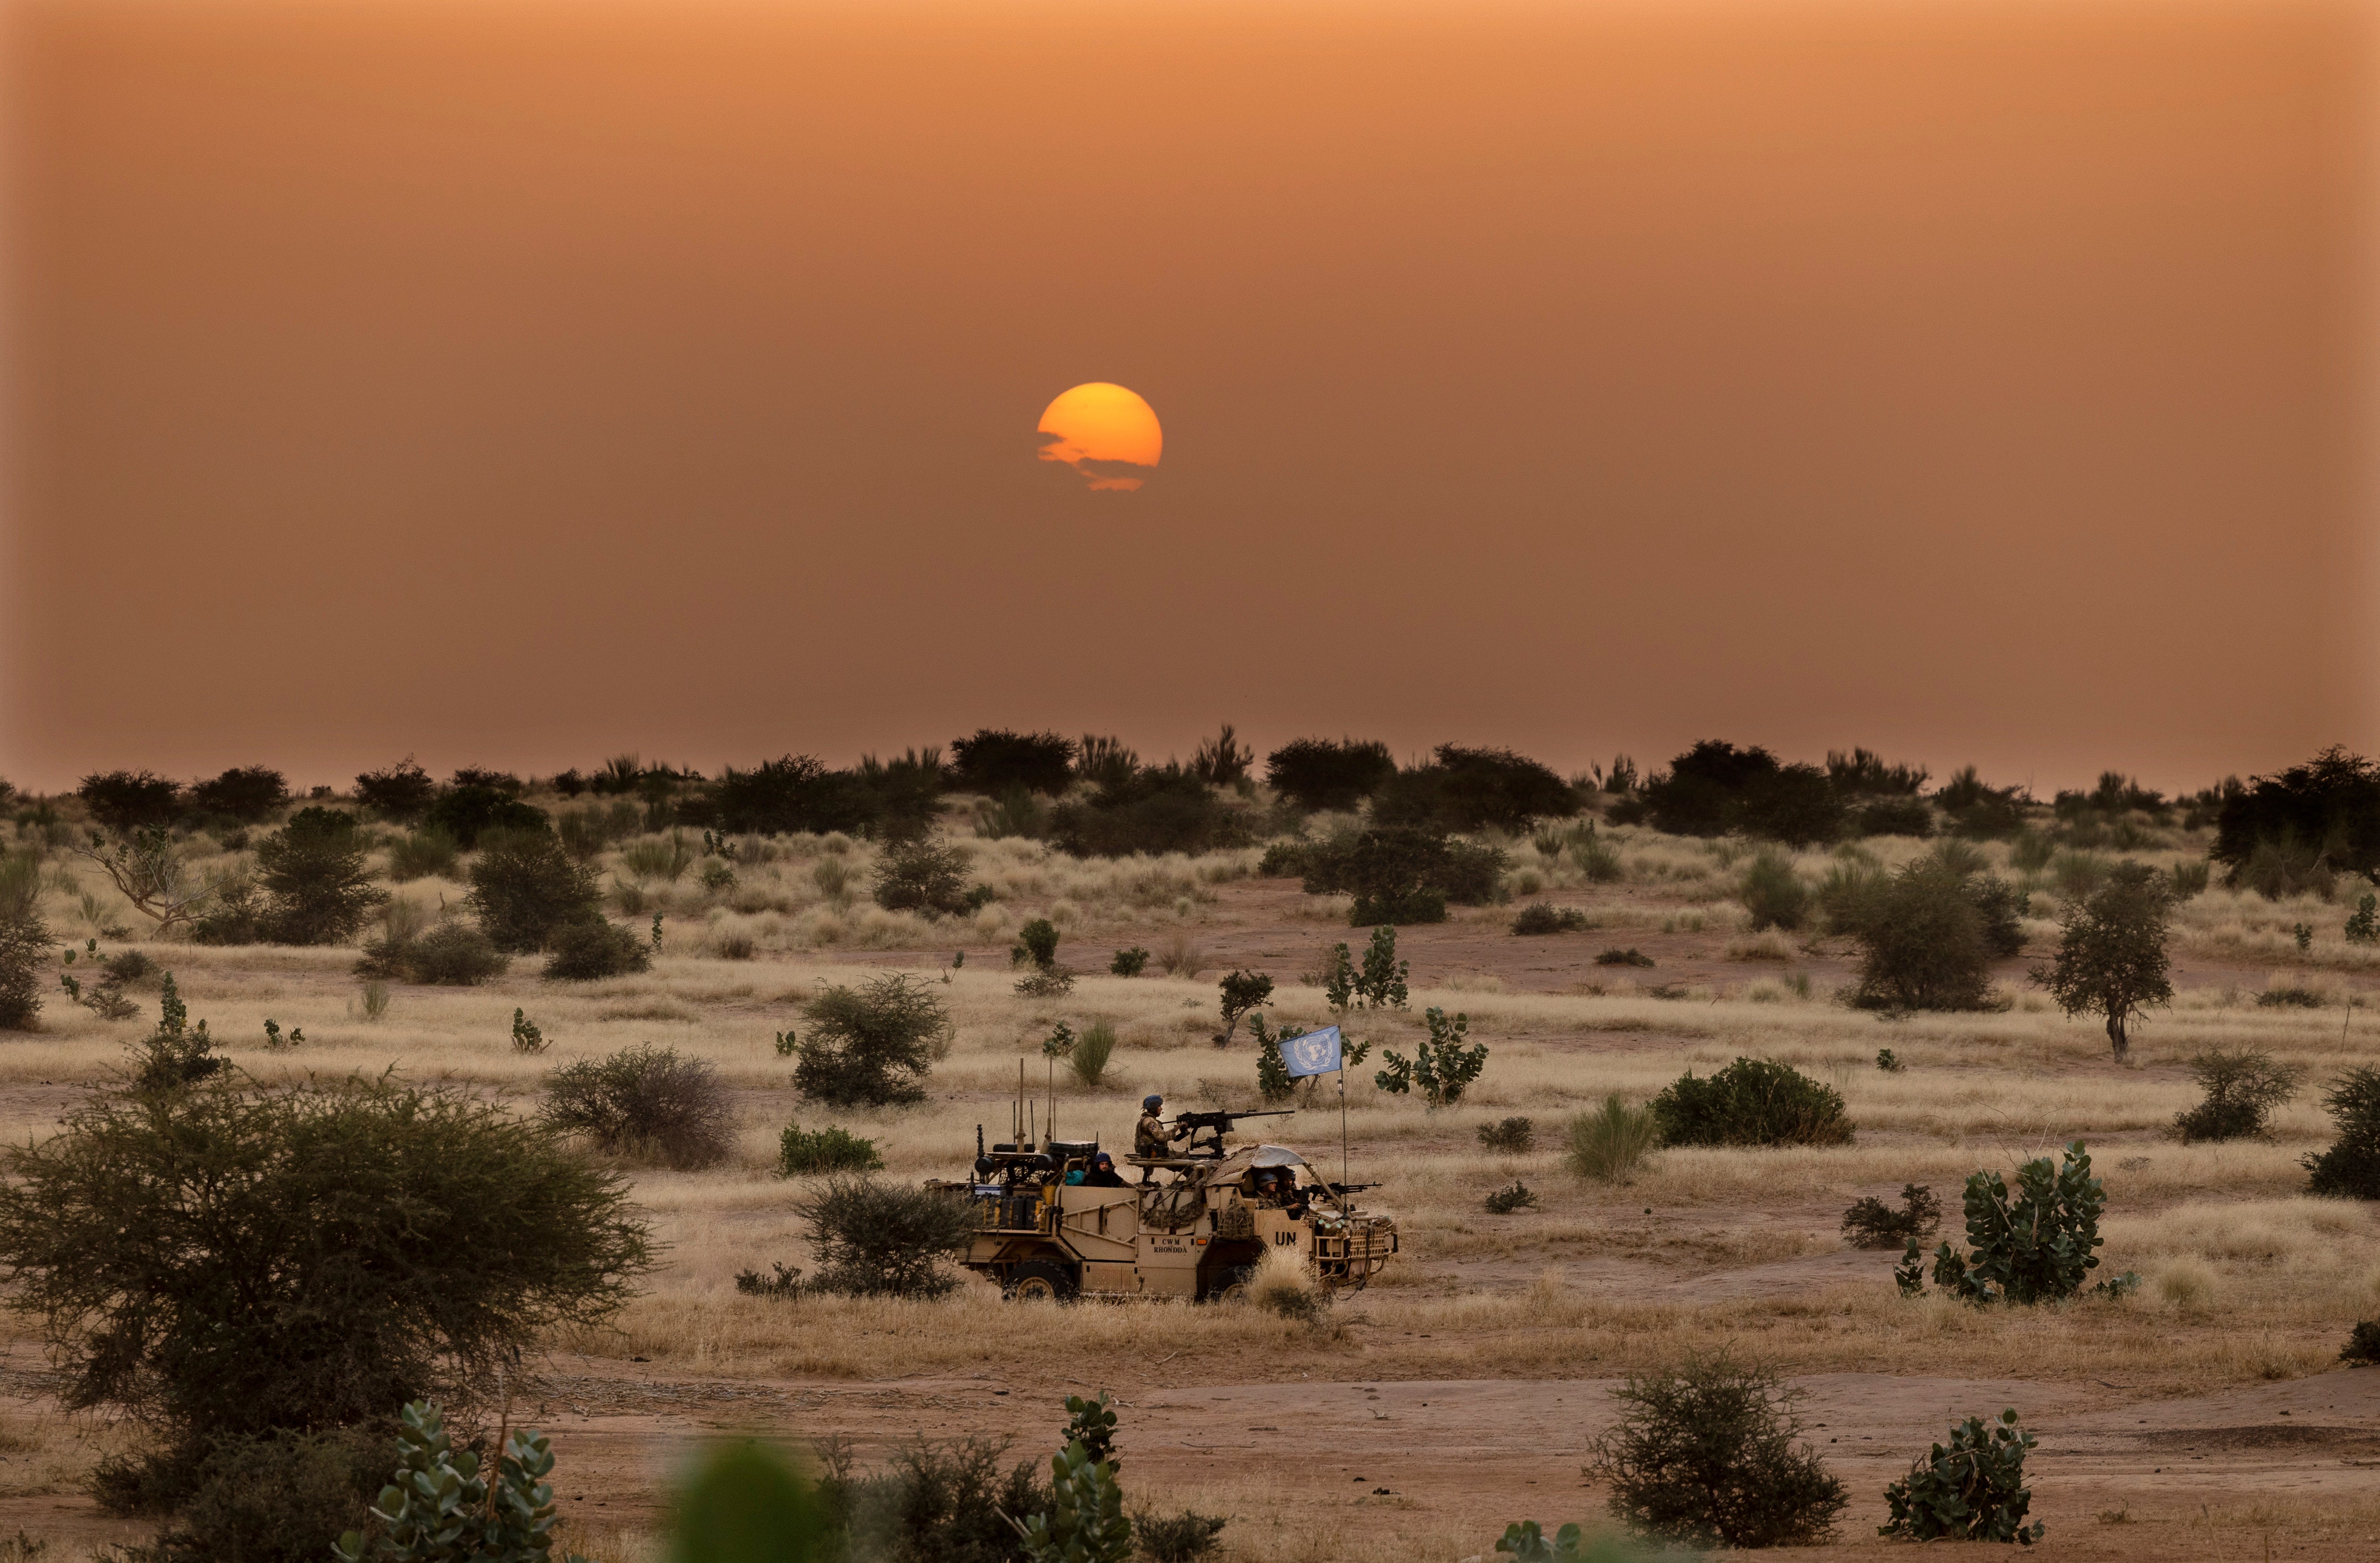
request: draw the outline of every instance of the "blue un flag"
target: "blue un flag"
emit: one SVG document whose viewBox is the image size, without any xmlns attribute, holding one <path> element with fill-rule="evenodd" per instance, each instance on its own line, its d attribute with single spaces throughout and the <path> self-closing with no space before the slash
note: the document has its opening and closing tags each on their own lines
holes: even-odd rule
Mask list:
<svg viewBox="0 0 2380 1563">
<path fill-rule="evenodd" d="M 1293 1078 L 1311 1076 L 1340 1070 L 1342 1066 L 1342 1037 L 1340 1028 L 1334 1025 L 1281 1040 L 1280 1048 L 1288 1074 Z"/>
</svg>

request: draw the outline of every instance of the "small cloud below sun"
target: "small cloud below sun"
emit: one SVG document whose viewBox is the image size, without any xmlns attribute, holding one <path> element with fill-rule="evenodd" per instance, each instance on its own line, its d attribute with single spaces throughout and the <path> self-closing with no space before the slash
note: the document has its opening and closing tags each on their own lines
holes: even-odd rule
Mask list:
<svg viewBox="0 0 2380 1563">
<path fill-rule="evenodd" d="M 1148 401 L 1125 387 L 1108 382 L 1087 382 L 1066 391 L 1050 404 L 1038 424 L 1038 459 L 1066 465 L 1085 479 L 1092 491 L 1128 491 L 1137 490 L 1157 466 L 1162 450 L 1162 430 Z"/>
</svg>

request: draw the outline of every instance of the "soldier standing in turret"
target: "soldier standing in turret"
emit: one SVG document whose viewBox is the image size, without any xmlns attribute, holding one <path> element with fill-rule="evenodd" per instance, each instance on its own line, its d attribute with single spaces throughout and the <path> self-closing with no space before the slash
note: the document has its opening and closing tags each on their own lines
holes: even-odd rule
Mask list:
<svg viewBox="0 0 2380 1563">
<path fill-rule="evenodd" d="M 1168 1156 L 1172 1143 L 1184 1137 L 1190 1131 L 1183 1128 L 1169 1128 L 1162 1121 L 1161 1112 L 1163 1102 L 1161 1096 L 1151 1095 L 1144 1098 L 1143 1113 L 1136 1125 L 1135 1134 L 1135 1155 L 1145 1159 L 1163 1158 Z M 1145 1185 L 1153 1181 L 1153 1168 L 1143 1167 L 1141 1181 Z"/>
</svg>

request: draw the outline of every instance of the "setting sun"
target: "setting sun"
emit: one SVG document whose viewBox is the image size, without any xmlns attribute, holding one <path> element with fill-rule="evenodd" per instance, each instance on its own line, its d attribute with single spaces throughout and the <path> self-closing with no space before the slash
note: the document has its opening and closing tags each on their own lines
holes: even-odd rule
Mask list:
<svg viewBox="0 0 2380 1563">
<path fill-rule="evenodd" d="M 1037 429 L 1044 438 L 1039 459 L 1068 464 L 1087 479 L 1092 490 L 1124 491 L 1137 490 L 1160 458 L 1163 432 L 1150 404 L 1132 390 L 1109 382 L 1088 382 L 1065 391 L 1048 406 Z"/>
</svg>

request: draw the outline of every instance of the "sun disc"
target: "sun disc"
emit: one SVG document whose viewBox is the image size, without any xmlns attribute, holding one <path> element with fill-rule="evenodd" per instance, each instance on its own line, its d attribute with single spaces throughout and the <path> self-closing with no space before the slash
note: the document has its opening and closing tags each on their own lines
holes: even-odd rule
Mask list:
<svg viewBox="0 0 2380 1563">
<path fill-rule="evenodd" d="M 1083 476 L 1094 491 L 1128 491 L 1138 489 L 1162 455 L 1162 430 L 1148 401 L 1123 386 L 1103 382 L 1077 385 L 1062 394 L 1047 406 L 1037 428 L 1043 439 L 1039 459 L 1065 464 Z"/>
</svg>

